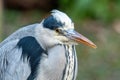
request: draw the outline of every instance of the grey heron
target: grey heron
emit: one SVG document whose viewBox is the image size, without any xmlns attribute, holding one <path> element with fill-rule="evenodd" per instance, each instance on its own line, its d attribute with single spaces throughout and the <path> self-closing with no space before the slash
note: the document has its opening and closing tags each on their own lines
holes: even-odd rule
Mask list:
<svg viewBox="0 0 120 80">
<path fill-rule="evenodd" d="M 75 47 L 78 43 L 82 43 L 93 48 L 96 48 L 96 45 L 91 41 L 79 33 L 74 30 L 74 24 L 70 18 L 64 13 L 58 10 L 52 10 L 50 16 L 49 16 L 41 21 L 41 23 L 38 23 L 26 26 L 18 30 L 12 34 L 3 41 L 0 44 L 0 80 L 74 80 L 76 79 L 77 71 L 77 57 Z"/>
</svg>

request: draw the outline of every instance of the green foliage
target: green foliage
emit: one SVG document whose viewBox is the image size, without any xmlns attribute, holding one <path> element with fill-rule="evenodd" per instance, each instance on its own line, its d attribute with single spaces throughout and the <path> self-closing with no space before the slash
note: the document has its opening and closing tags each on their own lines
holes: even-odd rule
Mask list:
<svg viewBox="0 0 120 80">
<path fill-rule="evenodd" d="M 77 46 L 77 50 L 78 62 L 79 65 L 78 69 L 79 69 L 78 73 L 77 80 L 119 80 L 120 78 L 120 56 L 119 51 L 120 45 L 117 43 L 120 43 L 120 39 L 119 34 L 116 33 L 112 30 L 104 29 L 104 32 L 99 33 L 102 34 L 104 37 L 104 41 L 97 40 L 97 42 L 95 42 L 98 48 L 97 49 L 93 49 L 82 45 Z M 89 34 L 88 36 L 90 36 Z M 99 37 L 98 35 L 97 37 Z"/>
<path fill-rule="evenodd" d="M 75 19 L 80 19 L 82 20 L 88 18 L 98 20 L 105 22 L 110 22 L 114 19 L 120 17 L 120 0 L 59 0 L 60 2 L 60 8 L 64 9 L 66 11 Z"/>
<path fill-rule="evenodd" d="M 0 8 L 0 42 L 2 39 L 2 34 L 1 36 L 2 32 L 2 10 Z"/>
</svg>

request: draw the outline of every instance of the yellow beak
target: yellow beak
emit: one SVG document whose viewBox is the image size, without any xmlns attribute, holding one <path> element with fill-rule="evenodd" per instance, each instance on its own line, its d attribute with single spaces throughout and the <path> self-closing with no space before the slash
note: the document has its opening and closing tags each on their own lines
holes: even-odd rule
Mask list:
<svg viewBox="0 0 120 80">
<path fill-rule="evenodd" d="M 66 33 L 67 33 L 66 36 L 67 37 L 70 39 L 75 41 L 75 42 L 84 44 L 93 48 L 97 48 L 97 46 L 91 41 L 87 38 L 81 34 L 77 32 L 74 30 L 67 30 Z"/>
</svg>

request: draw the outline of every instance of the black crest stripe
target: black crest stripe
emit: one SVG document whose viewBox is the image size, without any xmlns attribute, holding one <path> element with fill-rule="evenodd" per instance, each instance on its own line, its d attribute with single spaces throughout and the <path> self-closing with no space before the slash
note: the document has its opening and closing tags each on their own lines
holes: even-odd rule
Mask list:
<svg viewBox="0 0 120 80">
<path fill-rule="evenodd" d="M 30 36 L 26 37 L 25 37 L 20 40 L 17 45 L 19 48 L 22 48 L 22 55 L 23 59 L 27 57 L 29 59 L 29 63 L 31 68 L 31 73 L 28 78 L 27 80 L 34 80 L 37 74 L 37 69 L 40 63 L 41 57 L 43 52 L 46 52 L 44 50 L 37 41 L 34 37 Z"/>
<path fill-rule="evenodd" d="M 64 25 L 64 24 L 59 21 L 57 21 L 52 15 L 48 17 L 44 20 L 43 25 L 45 28 L 49 28 L 49 29 L 53 30 Z"/>
</svg>

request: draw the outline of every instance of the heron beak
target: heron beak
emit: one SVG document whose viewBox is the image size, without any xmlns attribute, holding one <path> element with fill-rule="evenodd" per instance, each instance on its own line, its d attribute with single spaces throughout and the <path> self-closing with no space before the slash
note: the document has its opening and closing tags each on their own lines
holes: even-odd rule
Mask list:
<svg viewBox="0 0 120 80">
<path fill-rule="evenodd" d="M 70 39 L 78 43 L 80 43 L 84 44 L 93 48 L 97 48 L 97 47 L 94 43 L 84 36 L 74 30 L 67 30 L 66 32 L 66 36 Z"/>
</svg>

